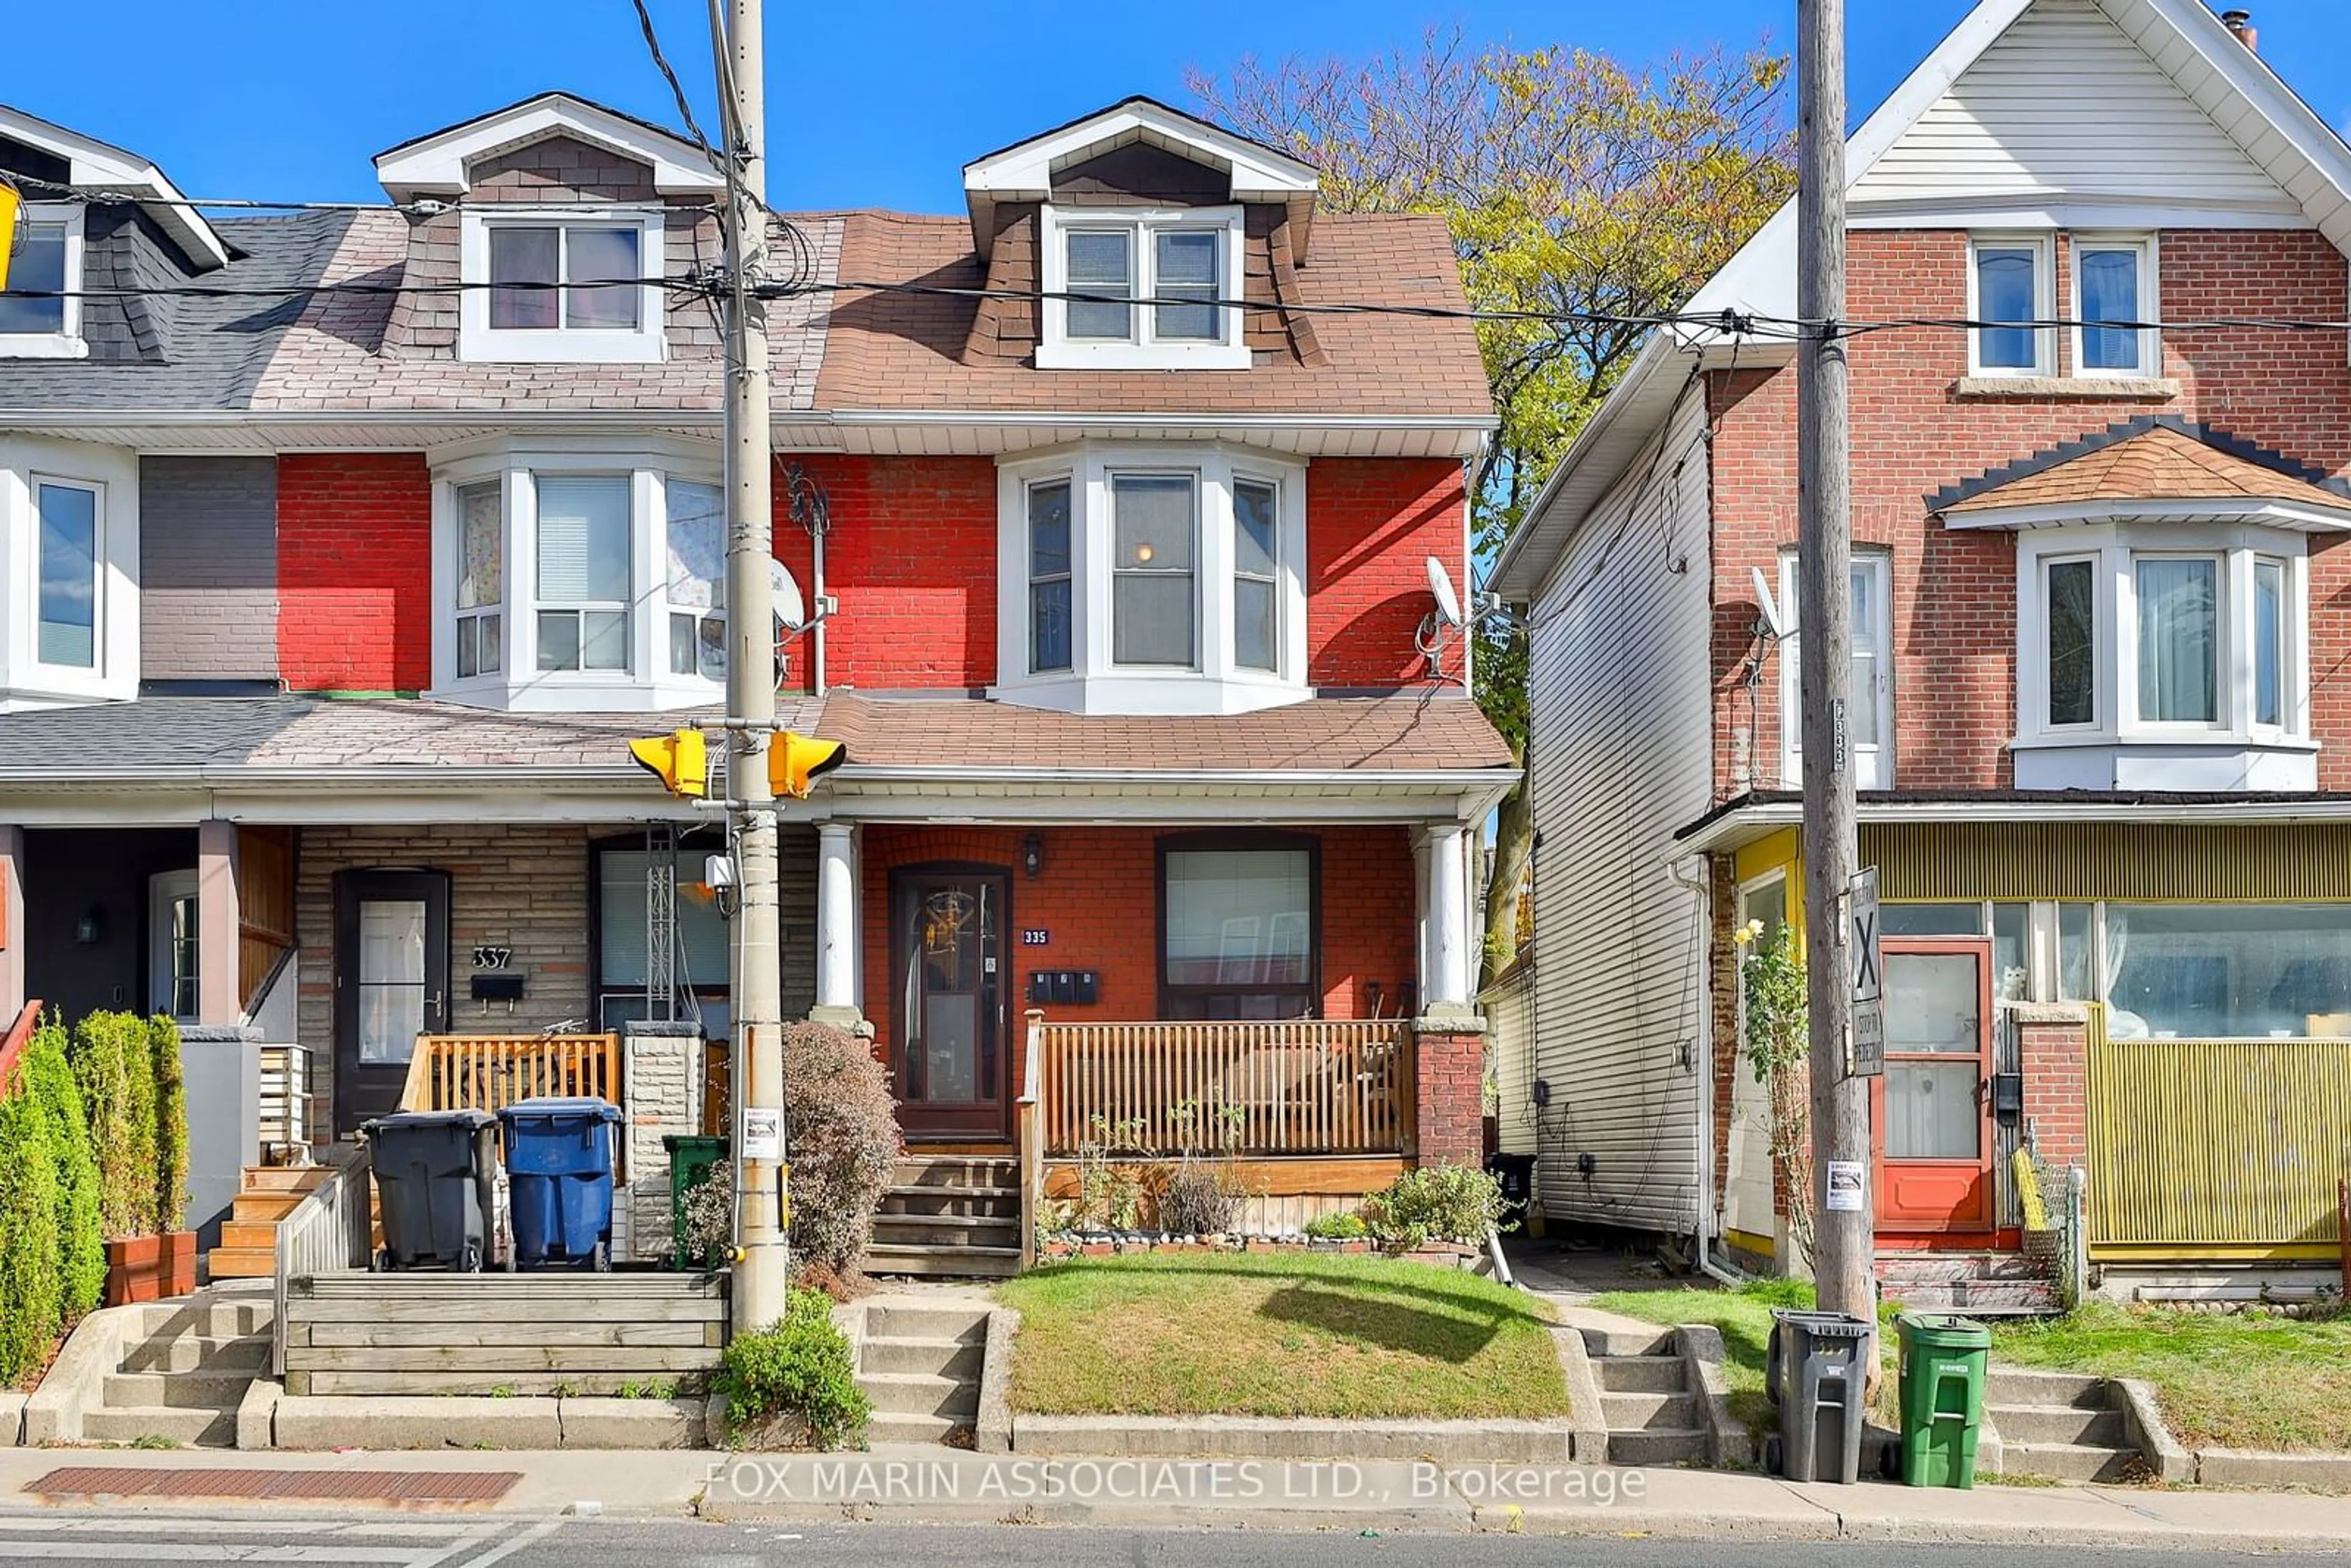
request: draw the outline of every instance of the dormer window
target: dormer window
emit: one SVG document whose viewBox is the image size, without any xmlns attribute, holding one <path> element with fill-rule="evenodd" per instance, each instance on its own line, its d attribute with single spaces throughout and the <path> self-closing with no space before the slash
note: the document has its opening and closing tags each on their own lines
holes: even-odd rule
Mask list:
<svg viewBox="0 0 2351 1568">
<path fill-rule="evenodd" d="M 1239 277 L 1243 225 L 1240 207 L 1154 211 L 1046 207 L 1044 229 L 1045 329 L 1036 362 L 1045 369 L 1247 369 L 1250 362 L 1238 308 L 1216 303 L 1234 297 L 1233 281 Z"/>
<path fill-rule="evenodd" d="M 468 361 L 527 362 L 653 362 L 664 359 L 662 277 L 664 274 L 664 217 L 659 210 L 501 210 L 465 212 L 461 243 L 460 356 Z"/>
<path fill-rule="evenodd" d="M 8 266 L 9 290 L 0 294 L 0 357 L 80 358 L 88 352 L 81 332 L 81 300 L 71 296 L 81 274 L 84 210 L 80 205 L 29 205 L 21 225 L 19 245 Z"/>
<path fill-rule="evenodd" d="M 992 695 L 1010 702 L 1081 713 L 1237 714 L 1307 697 L 1304 569 L 1306 468 L 1257 451 L 1094 443 L 1059 455 L 1003 465 L 999 574 L 999 679 Z"/>
</svg>

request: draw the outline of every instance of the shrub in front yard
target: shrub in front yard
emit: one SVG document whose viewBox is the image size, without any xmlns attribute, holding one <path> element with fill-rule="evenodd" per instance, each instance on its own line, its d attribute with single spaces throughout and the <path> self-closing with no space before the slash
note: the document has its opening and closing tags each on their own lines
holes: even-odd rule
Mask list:
<svg viewBox="0 0 2351 1568">
<path fill-rule="evenodd" d="M 20 1071 L 0 1094 L 0 1387 L 13 1387 L 41 1364 L 62 1326 L 61 1251 L 58 1221 L 60 1200 L 57 1141 L 44 1101 L 26 1084 Z"/>
<path fill-rule="evenodd" d="M 57 1163 L 58 1245 L 62 1317 L 68 1325 L 99 1304 L 106 1281 L 105 1239 L 99 1218 L 99 1176 L 78 1089 L 67 1056 L 67 1034 L 54 1016 L 39 1024 L 20 1060 L 19 1092 L 36 1098 L 47 1113 L 48 1140 Z"/>
<path fill-rule="evenodd" d="M 1337 1211 L 1319 1215 L 1309 1220 L 1303 1228 L 1303 1234 L 1311 1239 L 1327 1240 L 1353 1240 L 1364 1239 L 1367 1234 L 1367 1228 L 1361 1214 L 1346 1211 Z"/>
<path fill-rule="evenodd" d="M 1432 1240 L 1482 1246 L 1490 1228 L 1503 1228 L 1503 1200 L 1498 1180 L 1466 1165 L 1442 1165 L 1402 1172 L 1388 1187 L 1365 1198 L 1362 1218 L 1372 1238 L 1385 1247 L 1405 1251 Z"/>
<path fill-rule="evenodd" d="M 795 1252 L 844 1275 L 858 1270 L 871 1238 L 872 1223 L 904 1147 L 886 1074 L 865 1042 L 841 1030 L 804 1021 L 783 1029 L 787 1137 L 792 1185 L 789 1242 Z"/>
<path fill-rule="evenodd" d="M 1159 1197 L 1158 1215 L 1161 1230 L 1178 1235 L 1215 1235 L 1229 1230 L 1239 1210 L 1240 1197 L 1215 1170 L 1203 1166 L 1188 1165 L 1169 1176 Z"/>
<path fill-rule="evenodd" d="M 103 1236 L 110 1239 L 152 1234 L 156 1231 L 158 1151 L 154 1055 L 148 1021 L 131 1013 L 109 1011 L 87 1015 L 74 1028 L 68 1055 L 81 1095 L 99 1172 L 99 1214 Z"/>
<path fill-rule="evenodd" d="M 758 1448 L 793 1420 L 805 1423 L 809 1445 L 828 1449 L 860 1441 L 871 1413 L 870 1404 L 856 1384 L 853 1356 L 848 1339 L 831 1321 L 832 1300 L 820 1292 L 795 1288 L 789 1291 L 785 1317 L 766 1329 L 737 1336 L 726 1349 L 711 1386 L 727 1399 L 729 1426 L 739 1447 Z"/>
<path fill-rule="evenodd" d="M 154 1228 L 160 1232 L 176 1228 L 186 1208 L 189 1152 L 182 1046 L 176 1021 L 160 1013 L 147 1020 L 154 1091 L 153 1108 L 157 1160 L 155 1169 Z"/>
</svg>

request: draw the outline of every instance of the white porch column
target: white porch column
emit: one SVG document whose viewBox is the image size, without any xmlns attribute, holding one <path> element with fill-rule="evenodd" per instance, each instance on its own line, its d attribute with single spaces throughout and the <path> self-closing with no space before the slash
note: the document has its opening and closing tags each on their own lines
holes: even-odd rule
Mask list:
<svg viewBox="0 0 2351 1568">
<path fill-rule="evenodd" d="M 1423 1016 L 1474 1012 L 1470 992 L 1474 971 L 1469 957 L 1470 919 L 1467 856 L 1468 837 L 1466 825 L 1458 822 L 1435 824 L 1424 831 L 1420 840 L 1421 941 L 1422 972 L 1420 977 L 1418 1010 Z"/>
<path fill-rule="evenodd" d="M 237 826 L 232 821 L 214 819 L 198 824 L 198 1018 L 203 1024 L 234 1026 L 241 1023 L 244 1009 L 241 982 Z"/>
<path fill-rule="evenodd" d="M 857 977 L 860 940 L 860 905 L 853 824 L 829 820 L 819 824 L 815 1019 L 821 1021 L 851 1026 L 862 1019 Z"/>
<path fill-rule="evenodd" d="M 25 894 L 22 873 L 25 854 L 25 833 L 21 825 L 0 825 L 0 1030 L 13 1024 L 27 1000 L 25 954 L 26 928 Z"/>
</svg>

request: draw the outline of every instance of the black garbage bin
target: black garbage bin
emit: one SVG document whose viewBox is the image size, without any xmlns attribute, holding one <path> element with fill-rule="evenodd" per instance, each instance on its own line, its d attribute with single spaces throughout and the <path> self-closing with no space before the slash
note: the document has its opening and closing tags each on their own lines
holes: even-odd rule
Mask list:
<svg viewBox="0 0 2351 1568">
<path fill-rule="evenodd" d="M 1498 1152 L 1486 1155 L 1483 1169 L 1499 1184 L 1506 1220 L 1523 1223 L 1532 1200 L 1536 1159 L 1534 1155 Z"/>
<path fill-rule="evenodd" d="M 470 1272 L 481 1270 L 487 1250 L 490 1179 L 495 1162 L 495 1119 L 479 1110 L 398 1113 L 363 1124 L 380 1202 L 384 1246 L 372 1260 L 377 1270 L 434 1268 Z"/>
</svg>

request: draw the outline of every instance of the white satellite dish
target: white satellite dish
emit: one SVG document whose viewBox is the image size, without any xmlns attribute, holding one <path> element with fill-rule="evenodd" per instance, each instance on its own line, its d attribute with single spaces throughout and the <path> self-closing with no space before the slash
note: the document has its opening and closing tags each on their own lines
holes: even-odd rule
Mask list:
<svg viewBox="0 0 2351 1568">
<path fill-rule="evenodd" d="M 771 590 L 773 612 L 779 631 L 798 631 L 807 624 L 806 608 L 799 588 L 789 571 L 780 560 L 771 560 Z"/>
<path fill-rule="evenodd" d="M 1464 625 L 1462 608 L 1450 577 L 1443 562 L 1436 556 L 1426 558 L 1426 568 L 1429 589 L 1437 603 L 1438 614 L 1447 624 L 1456 627 Z"/>
<path fill-rule="evenodd" d="M 1774 640 L 1783 640 L 1789 633 L 1789 629 L 1780 612 L 1764 574 L 1759 567 L 1750 567 L 1750 576 L 1761 619 L 1762 629 Z"/>
</svg>

